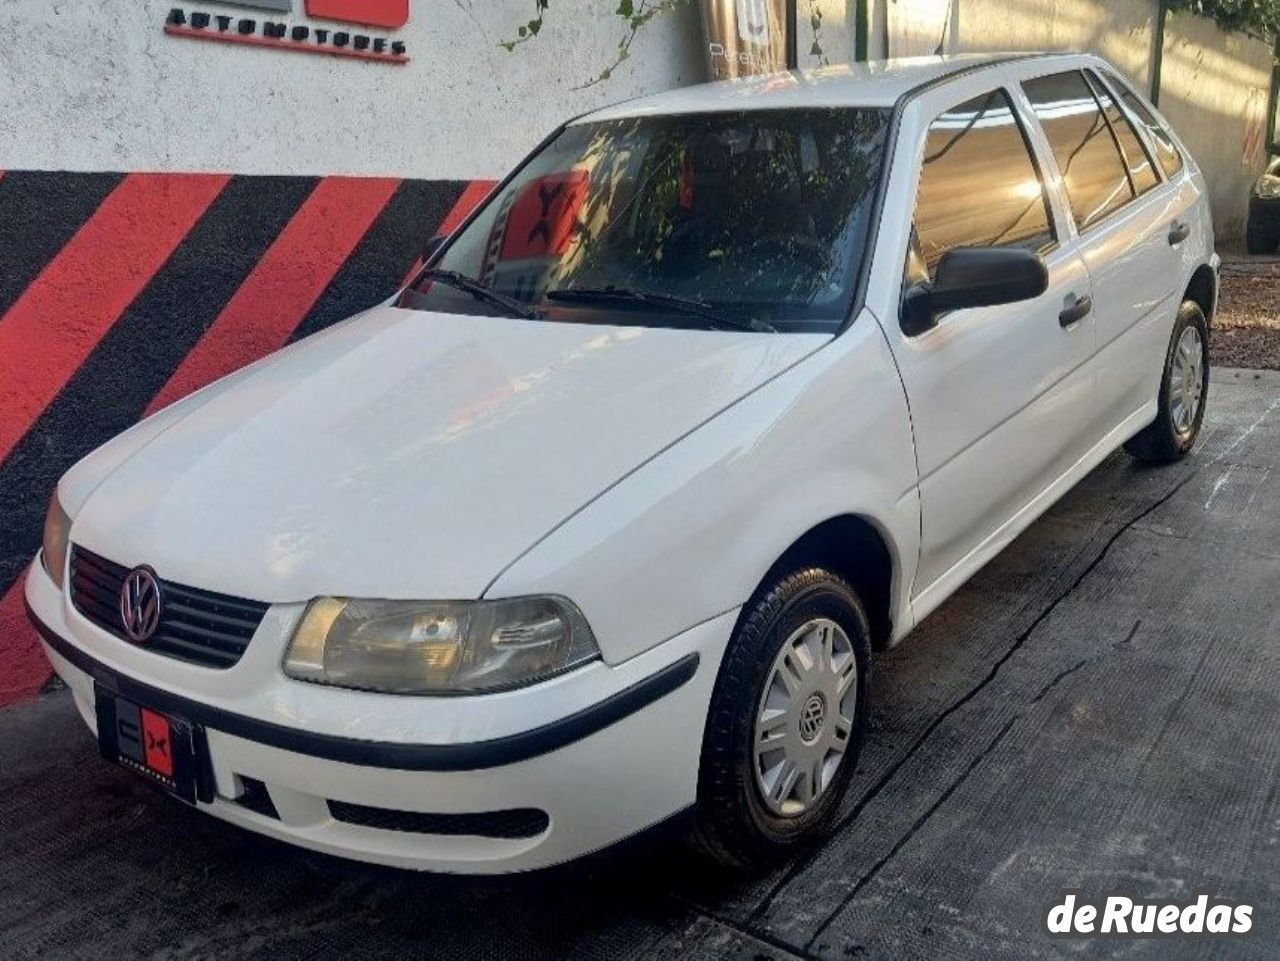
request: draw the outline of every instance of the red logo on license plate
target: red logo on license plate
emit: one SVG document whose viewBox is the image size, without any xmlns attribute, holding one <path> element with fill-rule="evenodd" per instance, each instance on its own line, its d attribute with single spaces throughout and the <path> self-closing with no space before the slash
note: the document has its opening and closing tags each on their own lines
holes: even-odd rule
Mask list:
<svg viewBox="0 0 1280 961">
<path fill-rule="evenodd" d="M 306 0 L 306 14 L 311 17 L 396 29 L 404 26 L 409 19 L 410 9 L 409 0 Z"/>
<path fill-rule="evenodd" d="M 144 708 L 141 712 L 146 764 L 151 770 L 165 777 L 172 778 L 174 774 L 171 727 L 167 719 L 161 715 Z"/>
</svg>

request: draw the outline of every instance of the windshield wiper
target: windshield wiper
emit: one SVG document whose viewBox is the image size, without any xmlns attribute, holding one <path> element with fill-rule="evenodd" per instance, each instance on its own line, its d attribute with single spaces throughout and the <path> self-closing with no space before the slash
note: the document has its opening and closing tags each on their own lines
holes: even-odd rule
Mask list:
<svg viewBox="0 0 1280 961">
<path fill-rule="evenodd" d="M 486 287 L 477 280 L 455 271 L 447 270 L 431 269 L 422 274 L 422 279 L 438 282 L 466 292 L 478 300 L 482 300 L 503 308 L 513 315 L 528 319 L 541 319 L 542 315 L 540 311 L 521 302 Z"/>
<path fill-rule="evenodd" d="M 635 290 L 611 285 L 603 288 L 561 288 L 548 291 L 544 296 L 550 301 L 592 303 L 607 302 L 640 304 L 699 317 L 717 326 L 753 332 L 778 332 L 774 326 L 755 318 L 741 319 L 725 313 L 699 300 L 655 292 Z"/>
</svg>

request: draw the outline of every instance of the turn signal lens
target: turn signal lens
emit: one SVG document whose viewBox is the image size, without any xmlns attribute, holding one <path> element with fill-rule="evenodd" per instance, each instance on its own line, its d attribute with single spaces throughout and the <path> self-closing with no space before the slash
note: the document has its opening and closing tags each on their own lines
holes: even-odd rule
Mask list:
<svg viewBox="0 0 1280 961">
<path fill-rule="evenodd" d="M 55 490 L 48 507 L 44 528 L 43 539 L 42 560 L 44 568 L 59 589 L 63 587 L 69 543 L 69 533 L 71 525 L 71 519 L 61 505 Z"/>
<path fill-rule="evenodd" d="M 597 644 L 579 609 L 565 598 L 547 596 L 471 602 L 423 602 L 319 598 L 311 602 L 294 635 L 284 661 L 285 674 L 296 679 L 348 688 L 403 694 L 474 693 L 523 686 L 552 676 L 599 656 Z"/>
</svg>

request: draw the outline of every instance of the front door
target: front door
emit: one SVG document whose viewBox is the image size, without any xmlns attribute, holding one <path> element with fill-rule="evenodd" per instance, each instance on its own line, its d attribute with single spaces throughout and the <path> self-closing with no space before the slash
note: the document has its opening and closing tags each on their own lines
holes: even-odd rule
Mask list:
<svg viewBox="0 0 1280 961">
<path fill-rule="evenodd" d="M 952 312 L 923 334 L 908 337 L 894 321 L 884 324 L 909 400 L 917 452 L 922 518 L 922 548 L 914 588 L 916 615 L 922 617 L 1013 536 L 1019 515 L 1035 511 L 1042 494 L 1080 459 L 1092 444 L 1094 320 L 1087 271 L 1065 233 L 1058 230 L 1038 163 L 1008 92 L 998 88 L 941 110 L 929 126 L 914 210 L 911 247 L 902 287 L 930 278 L 945 252 L 964 246 L 1019 246 L 1043 253 L 1049 272 L 1049 289 L 1033 301 Z"/>
</svg>

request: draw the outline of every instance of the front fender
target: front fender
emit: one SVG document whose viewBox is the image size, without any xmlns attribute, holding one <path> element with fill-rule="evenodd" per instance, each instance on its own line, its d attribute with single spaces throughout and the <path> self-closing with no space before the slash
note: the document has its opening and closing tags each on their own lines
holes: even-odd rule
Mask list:
<svg viewBox="0 0 1280 961">
<path fill-rule="evenodd" d="M 910 421 L 900 380 L 878 324 L 866 313 L 839 338 L 717 416 L 587 504 L 510 565 L 485 592 L 488 598 L 552 592 L 572 598 L 583 610 L 610 665 L 625 661 L 701 622 L 739 607 L 752 593 L 770 567 L 803 533 L 830 517 L 852 514 L 866 518 L 881 531 L 894 561 L 893 615 L 898 637 L 910 627 L 907 591 L 919 550 L 919 510 Z"/>
</svg>

